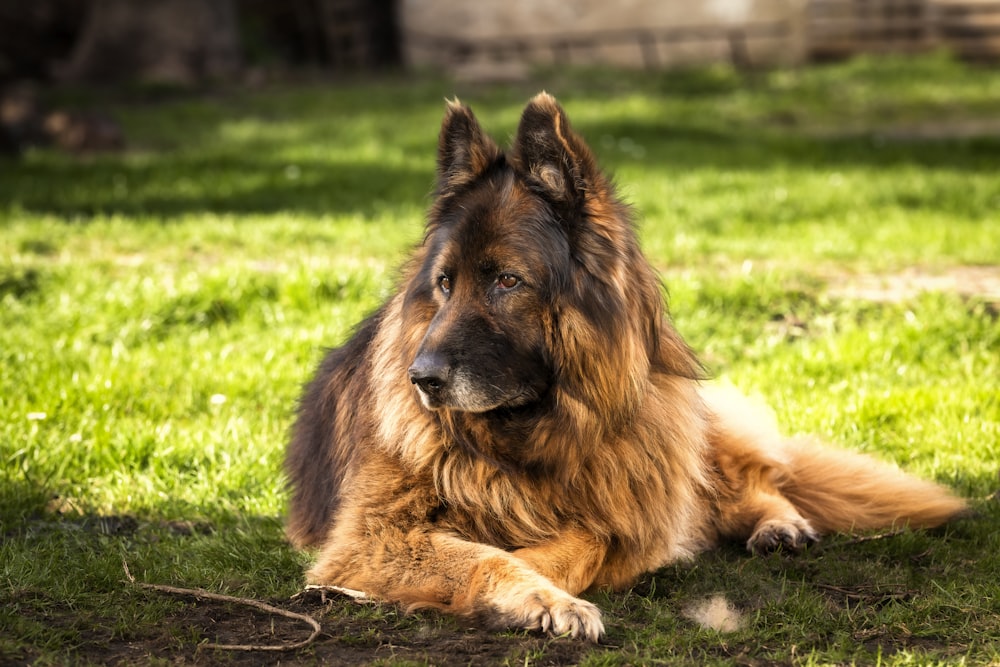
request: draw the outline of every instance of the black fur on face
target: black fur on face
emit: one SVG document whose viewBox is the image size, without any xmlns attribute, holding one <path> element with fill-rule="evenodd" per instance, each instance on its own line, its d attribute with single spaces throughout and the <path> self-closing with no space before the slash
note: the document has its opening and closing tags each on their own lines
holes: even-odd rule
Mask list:
<svg viewBox="0 0 1000 667">
<path fill-rule="evenodd" d="M 501 408 L 516 408 L 539 401 L 552 383 L 554 371 L 549 353 L 553 295 L 566 283 L 570 260 L 567 239 L 544 202 L 528 190 L 501 156 L 477 182 L 445 199 L 438 207 L 425 244 L 428 251 L 409 299 L 424 302 L 433 314 L 416 355 L 408 369 L 423 406 L 479 413 Z"/>
<path fill-rule="evenodd" d="M 449 102 L 439 138 L 437 189 L 414 279 L 409 282 L 404 303 L 411 321 L 426 322 L 421 341 L 411 340 L 407 371 L 419 401 L 428 409 L 447 409 L 466 415 L 527 406 L 551 395 L 557 409 L 574 404 L 607 425 L 623 424 L 637 408 L 651 366 L 690 378 L 699 375 L 696 361 L 671 327 L 662 327 L 664 310 L 659 281 L 640 251 L 627 206 L 622 204 L 583 139 L 573 131 L 561 107 L 543 92 L 526 106 L 509 153 L 504 153 L 482 130 L 468 106 Z"/>
</svg>

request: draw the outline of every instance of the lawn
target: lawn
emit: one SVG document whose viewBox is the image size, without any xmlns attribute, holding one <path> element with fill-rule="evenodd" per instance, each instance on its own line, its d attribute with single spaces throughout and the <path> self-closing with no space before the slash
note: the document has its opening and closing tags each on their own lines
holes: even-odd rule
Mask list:
<svg viewBox="0 0 1000 667">
<path fill-rule="evenodd" d="M 121 154 L 73 156 L 39 148 L 0 166 L 0 664 L 273 663 L 496 664 L 1000 664 L 1000 500 L 1000 342 L 1000 72 L 932 57 L 872 60 L 743 75 L 723 67 L 671 73 L 539 72 L 530 83 L 485 87 L 420 75 L 185 93 L 135 89 L 50 92 L 52 104 L 100 105 L 124 126 L 129 148 Z M 296 597 L 309 557 L 283 541 L 283 452 L 299 391 L 327 346 L 337 345 L 393 288 L 395 269 L 418 239 L 433 180 L 437 130 L 446 97 L 459 94 L 496 138 L 510 138 L 525 100 L 542 87 L 557 95 L 636 210 L 646 253 L 663 275 L 674 322 L 716 377 L 768 402 L 788 433 L 811 433 L 888 460 L 970 498 L 977 515 L 941 530 L 874 536 L 866 541 L 836 535 L 796 556 L 749 557 L 737 544 L 649 575 L 631 591 L 590 595 L 605 611 L 607 644 L 595 647 L 565 639 L 477 630 L 428 612 L 408 617 L 392 606 Z M 208 589 L 314 615 L 324 626 L 318 642 L 294 653 L 222 653 L 198 647 L 201 642 L 268 643 L 303 639 L 309 627 L 233 605 L 149 591 L 126 581 L 123 561 L 138 581 Z M 700 627 L 692 611 L 708 599 L 730 607 L 738 618 L 726 632 Z"/>
</svg>

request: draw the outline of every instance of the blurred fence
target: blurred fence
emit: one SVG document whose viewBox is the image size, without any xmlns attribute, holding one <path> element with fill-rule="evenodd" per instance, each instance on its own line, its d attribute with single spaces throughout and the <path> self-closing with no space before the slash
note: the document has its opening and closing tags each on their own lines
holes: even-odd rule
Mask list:
<svg viewBox="0 0 1000 667">
<path fill-rule="evenodd" d="M 594 53 L 609 47 L 621 47 L 634 49 L 644 67 L 651 70 L 662 66 L 670 49 L 687 44 L 713 45 L 737 67 L 749 67 L 754 64 L 749 45 L 750 41 L 787 39 L 791 32 L 789 23 L 781 21 L 758 21 L 735 26 L 715 25 L 699 25 L 664 28 L 643 28 L 591 31 L 583 33 L 556 33 L 526 36 L 508 35 L 501 38 L 483 38 L 469 39 L 454 35 L 435 35 L 413 31 L 406 36 L 415 47 L 434 51 L 444 56 L 451 64 L 458 65 L 482 57 L 495 61 L 519 60 L 548 61 L 557 64 L 571 64 L 575 62 L 595 62 Z"/>
<path fill-rule="evenodd" d="M 810 0 L 807 7 L 805 40 L 809 57 L 817 60 L 842 58 L 861 53 L 912 53 L 945 47 L 964 59 L 983 61 L 1000 60 L 1000 0 Z"/>
</svg>

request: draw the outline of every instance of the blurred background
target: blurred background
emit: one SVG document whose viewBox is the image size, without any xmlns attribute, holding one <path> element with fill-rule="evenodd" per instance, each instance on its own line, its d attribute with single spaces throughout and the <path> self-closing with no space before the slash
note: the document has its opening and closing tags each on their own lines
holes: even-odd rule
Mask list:
<svg viewBox="0 0 1000 667">
<path fill-rule="evenodd" d="M 477 0 L 290 0 L 284 3 L 265 0 L 55 0 L 1 0 L 0 5 L 0 84 L 7 89 L 19 82 L 141 82 L 182 85 L 221 80 L 257 81 L 301 69 L 354 73 L 384 68 L 443 68 L 462 78 L 489 79 L 522 77 L 527 66 L 542 64 L 592 64 L 653 68 L 727 61 L 741 67 L 784 65 L 843 58 L 863 53 L 912 53 L 945 48 L 963 58 L 987 62 L 1000 60 L 1000 0 L 705 0 L 697 2 L 650 0 Z"/>
<path fill-rule="evenodd" d="M 92 111 L 85 115 L 64 109 L 45 109 L 38 99 L 38 87 L 55 83 L 75 85 L 136 83 L 172 87 L 189 87 L 223 82 L 256 85 L 311 74 L 357 75 L 379 70 L 438 70 L 464 82 L 506 82 L 526 79 L 532 67 L 574 65 L 655 69 L 726 63 L 743 70 L 849 58 L 859 54 L 892 54 L 947 50 L 961 59 L 992 64 L 1000 60 L 1000 0 L 704 0 L 700 2 L 565 0 L 291 0 L 282 3 L 268 0 L 63 0 L 0 0 L 0 153 L 18 153 L 26 146 L 50 143 L 74 150 L 98 150 L 120 147 L 124 140 L 112 120 Z"/>
</svg>

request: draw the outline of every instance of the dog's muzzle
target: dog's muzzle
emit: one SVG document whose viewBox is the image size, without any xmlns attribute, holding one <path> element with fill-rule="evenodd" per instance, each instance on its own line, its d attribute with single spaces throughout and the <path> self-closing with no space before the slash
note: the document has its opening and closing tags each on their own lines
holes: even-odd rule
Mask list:
<svg viewBox="0 0 1000 667">
<path fill-rule="evenodd" d="M 435 404 L 440 404 L 448 390 L 450 369 L 448 365 L 440 355 L 431 353 L 420 353 L 408 370 L 410 381 L 419 388 L 426 403 Z"/>
</svg>

